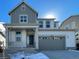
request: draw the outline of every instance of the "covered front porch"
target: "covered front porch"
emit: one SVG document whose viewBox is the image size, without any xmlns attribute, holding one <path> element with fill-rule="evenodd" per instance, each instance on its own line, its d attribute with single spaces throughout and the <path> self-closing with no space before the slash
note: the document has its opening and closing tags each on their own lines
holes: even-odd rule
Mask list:
<svg viewBox="0 0 79 59">
<path fill-rule="evenodd" d="M 36 26 L 28 26 L 30 27 L 26 26 L 7 26 L 7 37 L 8 35 L 7 40 L 7 48 L 18 48 L 22 49 L 29 48 L 33 48 L 38 49 L 38 34 L 37 36 L 38 32 L 38 27 Z M 21 35 L 18 35 L 19 34 Z"/>
</svg>

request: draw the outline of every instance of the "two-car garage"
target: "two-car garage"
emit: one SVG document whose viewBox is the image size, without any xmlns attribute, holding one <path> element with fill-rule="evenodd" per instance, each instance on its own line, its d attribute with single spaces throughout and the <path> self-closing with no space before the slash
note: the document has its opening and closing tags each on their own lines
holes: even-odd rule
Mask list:
<svg viewBox="0 0 79 59">
<path fill-rule="evenodd" d="M 38 46 L 40 50 L 60 50 L 71 49 L 75 49 L 76 47 L 75 37 L 75 33 L 74 30 L 63 30 L 59 29 L 61 30 L 39 30 L 38 35 Z"/>
<path fill-rule="evenodd" d="M 65 48 L 65 37 L 61 36 L 63 37 L 55 36 L 40 36 L 39 39 L 39 49 L 42 50 L 64 50 Z"/>
</svg>

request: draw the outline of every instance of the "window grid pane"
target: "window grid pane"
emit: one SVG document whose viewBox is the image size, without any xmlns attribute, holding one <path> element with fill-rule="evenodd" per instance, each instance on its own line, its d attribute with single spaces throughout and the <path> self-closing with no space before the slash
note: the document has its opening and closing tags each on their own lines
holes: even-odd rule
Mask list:
<svg viewBox="0 0 79 59">
<path fill-rule="evenodd" d="M 50 28 L 50 21 L 46 21 L 46 28 Z"/>
<path fill-rule="evenodd" d="M 19 32 L 16 32 L 16 41 L 21 41 L 21 32 L 17 31 Z"/>
<path fill-rule="evenodd" d="M 21 37 L 16 37 L 16 41 L 21 41 Z"/>
<path fill-rule="evenodd" d="M 39 21 L 39 28 L 43 28 L 43 22 L 41 21 Z"/>
<path fill-rule="evenodd" d="M 27 22 L 27 16 L 20 16 L 20 22 Z"/>
<path fill-rule="evenodd" d="M 22 33 L 20 32 L 16 32 L 16 35 L 20 35 Z"/>
</svg>

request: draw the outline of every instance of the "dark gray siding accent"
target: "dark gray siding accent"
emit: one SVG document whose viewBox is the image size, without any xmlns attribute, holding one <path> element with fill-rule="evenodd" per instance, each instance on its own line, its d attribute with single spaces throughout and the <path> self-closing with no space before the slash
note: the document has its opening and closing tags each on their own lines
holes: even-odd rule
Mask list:
<svg viewBox="0 0 79 59">
<path fill-rule="evenodd" d="M 39 49 L 42 50 L 64 50 L 65 48 L 65 39 L 59 40 L 47 39 L 39 39 Z"/>
</svg>

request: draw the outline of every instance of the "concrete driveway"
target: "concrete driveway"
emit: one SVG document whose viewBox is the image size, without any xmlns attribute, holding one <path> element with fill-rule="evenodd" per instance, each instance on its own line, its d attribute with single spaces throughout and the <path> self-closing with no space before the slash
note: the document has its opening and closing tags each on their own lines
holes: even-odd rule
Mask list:
<svg viewBox="0 0 79 59">
<path fill-rule="evenodd" d="M 49 57 L 51 59 L 79 59 L 79 51 L 42 51 L 42 53 L 43 53 Z"/>
</svg>

